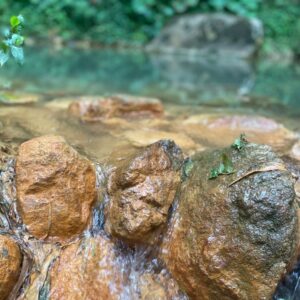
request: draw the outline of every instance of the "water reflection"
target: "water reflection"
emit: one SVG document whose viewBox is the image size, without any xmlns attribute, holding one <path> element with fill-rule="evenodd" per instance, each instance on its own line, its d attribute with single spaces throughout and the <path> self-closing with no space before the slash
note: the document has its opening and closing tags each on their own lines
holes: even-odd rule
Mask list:
<svg viewBox="0 0 300 300">
<path fill-rule="evenodd" d="M 184 104 L 203 104 L 213 106 L 252 106 L 255 110 L 262 106 L 269 110 L 276 110 L 282 112 L 282 108 L 288 113 L 296 114 L 300 112 L 300 66 L 290 66 L 269 62 L 262 62 L 254 64 L 245 61 L 232 59 L 210 59 L 202 57 L 197 57 L 151 54 L 139 51 L 93 50 L 79 50 L 65 49 L 57 51 L 46 48 L 27 49 L 27 58 L 26 63 L 22 68 L 12 64 L 0 70 L 0 79 L 3 86 L 9 89 L 25 90 L 31 92 L 40 92 L 53 95 L 80 94 L 106 94 L 118 92 L 158 97 L 168 102 Z"/>
</svg>

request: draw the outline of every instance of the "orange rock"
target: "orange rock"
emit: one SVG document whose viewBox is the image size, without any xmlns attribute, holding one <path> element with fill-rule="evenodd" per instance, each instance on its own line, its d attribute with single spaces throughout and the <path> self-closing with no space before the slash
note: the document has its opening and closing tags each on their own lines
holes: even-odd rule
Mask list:
<svg viewBox="0 0 300 300">
<path fill-rule="evenodd" d="M 81 156 L 70 146 L 66 142 L 62 137 L 56 136 L 42 136 L 28 141 L 22 144 L 19 149 L 19 153 L 17 157 L 16 166 L 17 203 L 19 212 L 29 232 L 37 238 L 46 239 L 52 239 L 62 241 L 81 233 L 85 228 L 90 216 L 91 207 L 96 196 L 95 177 L 95 171 L 92 163 L 85 158 Z"/>
<path fill-rule="evenodd" d="M 106 221 L 105 228 L 107 232 L 116 237 L 124 239 L 131 242 L 147 242 L 166 221 L 169 209 L 174 199 L 180 180 L 180 170 L 183 160 L 183 156 L 181 151 L 173 141 L 165 140 L 161 140 L 136 153 L 123 162 L 114 170 L 109 179 L 108 186 L 108 193 L 110 200 L 108 207 L 106 209 Z"/>
<path fill-rule="evenodd" d="M 50 297 L 51 300 L 105 300 L 120 299 L 122 283 L 122 270 L 118 267 L 114 251 L 114 244 L 105 238 L 99 236 L 94 238 L 88 238 L 70 245 L 62 251 L 60 258 L 56 261 L 51 272 L 51 276 L 50 280 L 51 284 Z"/>
<path fill-rule="evenodd" d="M 142 117 L 161 117 L 163 114 L 163 107 L 160 101 L 156 99 L 148 98 L 137 97 L 125 95 L 117 95 L 106 98 L 100 98 L 89 100 L 77 101 L 70 104 L 69 109 L 70 113 L 76 116 L 81 118 L 83 121 L 87 121 L 91 122 L 109 118 L 119 117 L 123 118 Z"/>
<path fill-rule="evenodd" d="M 287 129 L 282 125 L 271 119 L 259 116 L 239 115 L 230 115 L 226 116 L 218 115 L 208 115 L 204 114 L 202 115 L 195 115 L 190 117 L 179 125 L 179 129 L 184 131 L 193 138 L 205 144 L 209 144 L 213 146 L 222 147 L 230 145 L 241 133 L 245 133 L 249 141 L 256 143 L 269 145 L 278 150 L 284 151 L 291 148 L 289 147 L 294 143 L 296 136 L 294 133 Z"/>
<path fill-rule="evenodd" d="M 4 235 L 0 235 L 0 300 L 5 300 L 9 295 L 17 281 L 20 274 L 22 261 L 22 256 L 19 248 L 17 244 L 13 239 L 9 237 Z"/>
<path fill-rule="evenodd" d="M 277 285 L 286 270 L 295 260 L 299 243 L 297 214 L 295 196 L 292 178 L 282 162 L 268 146 L 249 144 L 240 152 L 229 148 L 218 151 L 204 152 L 192 157 L 187 178 L 182 185 L 177 208 L 171 220 L 168 232 L 163 242 L 161 254 L 169 271 L 182 289 L 187 293 L 190 299 L 254 300 L 271 299 Z M 211 168 L 216 167 L 220 162 L 220 156 L 224 153 L 231 157 L 235 171 L 233 174 L 220 176 L 212 180 L 208 179 Z"/>
</svg>

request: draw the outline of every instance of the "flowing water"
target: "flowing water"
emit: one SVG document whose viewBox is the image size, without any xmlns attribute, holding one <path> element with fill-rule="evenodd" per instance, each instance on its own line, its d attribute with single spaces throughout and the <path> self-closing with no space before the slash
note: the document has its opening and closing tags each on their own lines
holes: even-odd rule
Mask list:
<svg viewBox="0 0 300 300">
<path fill-rule="evenodd" d="M 138 51 L 94 50 L 82 50 L 64 49 L 60 51 L 42 48 L 27 49 L 25 66 L 20 67 L 12 64 L 0 70 L 0 81 L 1 87 L 0 98 L 3 103 L 0 107 L 0 141 L 11 143 L 17 147 L 22 142 L 36 136 L 52 133 L 63 135 L 77 150 L 97 162 L 97 184 L 100 190 L 105 183 L 111 162 L 136 147 L 148 144 L 156 139 L 170 136 L 180 140 L 179 144 L 188 155 L 198 150 L 223 145 L 223 141 L 215 140 L 209 136 L 193 135 L 189 136 L 189 126 L 181 136 L 181 125 L 191 116 L 202 114 L 220 114 L 225 115 L 240 114 L 254 116 L 258 115 L 270 117 L 282 123 L 299 137 L 300 129 L 300 65 L 288 65 L 271 62 L 259 62 L 251 63 L 246 61 L 151 54 Z M 66 109 L 71 100 L 83 95 L 107 95 L 117 93 L 123 93 L 141 96 L 157 97 L 163 101 L 167 115 L 166 120 L 139 120 L 130 122 L 117 120 L 106 121 L 103 125 L 82 123 L 76 118 L 69 115 Z M 142 248 L 130 249 L 120 243 L 115 250 L 118 254 L 117 264 L 122 273 L 127 274 L 127 283 L 122 292 L 122 299 L 134 299 L 138 293 L 136 289 L 141 276 L 154 273 L 167 279 L 169 275 L 162 264 L 154 258 L 149 249 Z M 1 174 L 2 183 L 6 179 L 11 181 L 5 188 L 0 186 L 3 198 L 13 216 L 14 224 L 9 224 L 5 213 L 1 212 L 1 224 L 7 231 L 14 230 L 21 241 L 25 239 L 14 207 L 12 211 L 10 206 L 15 205 L 15 193 L 13 185 L 13 160 L 8 165 L 9 169 Z M 282 299 L 300 300 L 300 264 L 284 280 L 273 297 L 277 300 Z M 58 254 L 56 246 L 48 247 L 28 240 L 23 250 L 31 253 L 28 257 L 37 256 L 43 262 L 40 267 L 49 266 Z M 86 236 L 106 235 L 103 231 L 104 216 L 103 209 L 108 200 L 106 194 L 101 194 L 104 200 L 94 207 L 91 227 Z M 47 299 L 42 295 L 47 294 L 47 267 L 39 276 L 39 283 L 43 282 L 43 288 L 39 290 L 39 299 Z M 13 101 L 16 96 L 20 99 L 38 100 L 33 103 L 17 104 Z M 178 293 L 175 299 L 186 299 L 185 295 Z M 34 263 L 30 262 L 26 267 L 34 269 Z M 35 292 L 33 288 L 28 294 Z M 154 135 L 149 138 L 149 132 Z"/>
</svg>

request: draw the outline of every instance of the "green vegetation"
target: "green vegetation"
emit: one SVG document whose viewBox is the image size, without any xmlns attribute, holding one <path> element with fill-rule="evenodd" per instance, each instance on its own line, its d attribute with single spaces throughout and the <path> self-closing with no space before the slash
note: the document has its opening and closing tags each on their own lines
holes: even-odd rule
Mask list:
<svg viewBox="0 0 300 300">
<path fill-rule="evenodd" d="M 24 54 L 23 50 L 24 38 L 21 34 L 21 31 L 23 27 L 24 19 L 21 15 L 17 16 L 12 16 L 10 19 L 10 29 L 7 29 L 4 35 L 4 39 L 0 42 L 0 66 L 3 66 L 9 59 L 11 55 L 18 63 L 22 64 L 24 60 Z"/>
<path fill-rule="evenodd" d="M 153 0 L 52 0 L 2 0 L 0 3 L 1 25 L 5 25 L 10 15 L 17 11 L 22 13 L 26 19 L 30 20 L 30 26 L 27 33 L 40 39 L 59 36 L 65 41 L 77 39 L 89 40 L 105 44 L 122 44 L 137 45 L 144 44 L 157 35 L 166 22 L 175 16 L 185 13 L 204 12 L 226 12 L 247 17 L 259 17 L 265 25 L 266 41 L 264 47 L 265 51 L 278 51 L 282 52 L 291 49 L 299 53 L 300 19 L 300 0 L 178 0 L 167 0 L 161 1 Z"/>
<path fill-rule="evenodd" d="M 235 139 L 234 143 L 230 146 L 233 148 L 239 151 L 240 151 L 245 147 L 248 142 L 246 138 L 246 135 L 245 134 L 241 134 L 239 138 Z"/>
<path fill-rule="evenodd" d="M 221 161 L 219 165 L 216 167 L 212 169 L 211 168 L 209 179 L 214 179 L 216 178 L 220 175 L 228 175 L 234 173 L 234 171 L 233 164 L 231 160 L 228 156 L 227 154 L 223 153 L 221 157 Z"/>
</svg>

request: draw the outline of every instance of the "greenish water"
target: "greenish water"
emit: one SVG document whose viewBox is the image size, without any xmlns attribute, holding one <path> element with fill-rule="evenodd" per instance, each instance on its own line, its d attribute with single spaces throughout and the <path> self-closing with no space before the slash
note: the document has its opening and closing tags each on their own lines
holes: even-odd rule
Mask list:
<svg viewBox="0 0 300 300">
<path fill-rule="evenodd" d="M 139 51 L 91 50 L 81 50 L 65 49 L 58 51 L 47 48 L 33 49 L 27 48 L 26 62 L 23 67 L 11 64 L 0 70 L 0 79 L 3 87 L 7 89 L 41 93 L 50 96 L 94 94 L 104 95 L 118 92 L 157 97 L 166 102 L 187 105 L 204 105 L 216 107 L 244 107 L 259 111 L 269 111 L 295 117 L 300 116 L 300 65 L 288 65 L 265 61 L 253 63 L 238 60 L 216 59 L 210 59 L 202 57 L 192 57 L 151 54 Z"/>
</svg>

